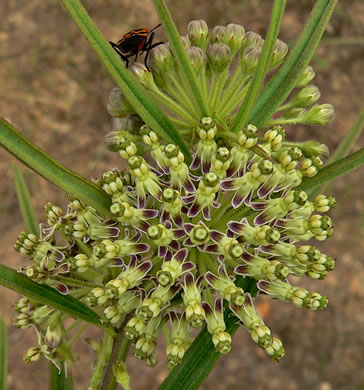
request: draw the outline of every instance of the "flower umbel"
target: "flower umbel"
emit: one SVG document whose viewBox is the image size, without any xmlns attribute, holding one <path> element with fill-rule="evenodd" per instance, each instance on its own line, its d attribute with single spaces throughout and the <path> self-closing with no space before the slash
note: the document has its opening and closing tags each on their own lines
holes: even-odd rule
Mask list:
<svg viewBox="0 0 364 390">
<path fill-rule="evenodd" d="M 141 63 L 134 64 L 131 70 L 150 96 L 169 114 L 172 123 L 190 149 L 192 160 L 190 165 L 178 145 L 168 142 L 142 121 L 119 89 L 113 89 L 108 105 L 109 114 L 121 118 L 120 128 L 106 135 L 105 144 L 109 151 L 118 153 L 128 166 L 123 170 L 113 169 L 94 182 L 111 198 L 111 218 L 100 214 L 88 205 L 72 198 L 65 214 L 58 206 L 48 203 L 45 208 L 48 225 L 39 237 L 29 233 L 20 234 L 14 249 L 32 260 L 20 270 L 39 283 L 46 284 L 85 303 L 99 313 L 104 324 L 123 331 L 126 337 L 135 343 L 135 355 L 150 365 L 156 365 L 155 345 L 162 330 L 167 339 L 168 366 L 171 370 L 180 363 L 191 341 L 191 329 L 206 326 L 216 351 L 226 355 L 233 346 L 225 322 L 226 316 L 232 312 L 258 345 L 276 361 L 285 356 L 282 342 L 273 336 L 254 307 L 254 297 L 241 287 L 245 279 L 254 280 L 260 292 L 311 310 L 325 309 L 327 298 L 291 284 L 290 275 L 322 279 L 334 268 L 335 260 L 305 242 L 312 239 L 325 240 L 333 234 L 332 220 L 325 213 L 335 206 L 335 199 L 322 194 L 312 200 L 300 187 L 303 178 L 315 176 L 323 165 L 321 158 L 327 156 L 327 147 L 314 141 L 295 143 L 286 141 L 285 124 L 299 123 L 324 125 L 335 117 L 330 104 L 317 104 L 320 94 L 318 88 L 311 84 L 315 74 L 310 65 L 304 70 L 291 98 L 278 109 L 276 114 L 259 128 L 250 123 L 236 133 L 230 131 L 237 111 L 244 101 L 261 53 L 264 39 L 236 24 L 215 27 L 211 32 L 204 21 L 192 21 L 183 42 L 212 116 L 201 116 L 193 103 L 169 45 L 160 45 L 151 51 L 150 71 Z M 23 328 L 34 326 L 38 333 L 39 345 L 28 350 L 24 360 L 32 363 L 43 355 L 59 366 L 61 361 L 73 362 L 65 324 L 66 314 L 23 298 L 16 305 L 15 326 Z M 288 50 L 286 44 L 277 40 L 269 71 L 273 71 L 283 63 Z M 124 368 L 120 367 L 118 376 L 123 376 Z"/>
</svg>

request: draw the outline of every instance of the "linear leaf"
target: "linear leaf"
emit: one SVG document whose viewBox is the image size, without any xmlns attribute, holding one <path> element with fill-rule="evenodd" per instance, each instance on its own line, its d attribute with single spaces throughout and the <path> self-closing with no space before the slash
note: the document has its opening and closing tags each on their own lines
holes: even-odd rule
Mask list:
<svg viewBox="0 0 364 390">
<path fill-rule="evenodd" d="M 13 170 L 18 200 L 20 206 L 24 224 L 28 232 L 32 233 L 39 236 L 39 223 L 37 219 L 27 186 L 24 179 L 23 175 L 18 165 L 14 163 L 13 166 Z"/>
<path fill-rule="evenodd" d="M 37 173 L 63 190 L 98 210 L 102 214 L 107 215 L 111 215 L 110 211 L 111 201 L 108 195 L 94 184 L 88 181 L 79 175 L 67 169 L 28 140 L 16 129 L 4 119 L 0 118 L 0 144 L 5 148 L 19 160 Z"/>
<path fill-rule="evenodd" d="M 7 389 L 7 382 L 8 362 L 8 332 L 7 327 L 5 323 L 1 317 L 0 318 L 0 388 L 3 389 Z"/>
<path fill-rule="evenodd" d="M 106 328 L 101 324 L 99 315 L 81 302 L 69 295 L 65 296 L 49 286 L 36 283 L 23 274 L 19 273 L 12 269 L 0 264 L 0 284 L 21 294 L 42 304 L 47 305 L 68 314 L 73 317 L 78 318 L 104 329 Z"/>
<path fill-rule="evenodd" d="M 91 45 L 133 108 L 138 114 L 160 137 L 178 145 L 185 156 L 187 162 L 191 162 L 191 157 L 188 149 L 183 140 L 169 119 L 153 100 L 148 97 L 145 90 L 131 73 L 126 68 L 119 56 L 111 46 L 105 39 L 79 0 L 60 0 L 67 11 L 82 33 Z"/>
<path fill-rule="evenodd" d="M 337 177 L 345 174 L 351 171 L 360 167 L 364 162 L 364 148 L 362 148 L 354 153 L 348 156 L 330 164 L 326 166 L 318 172 L 316 176 L 309 178 L 304 178 L 302 184 L 296 189 L 301 189 L 306 191 L 314 188 L 322 184 L 333 180 Z"/>
<path fill-rule="evenodd" d="M 66 373 L 66 372 L 65 368 L 63 363 L 62 365 L 61 373 L 56 366 L 50 362 L 49 365 L 49 390 L 72 390 L 73 388 L 73 382 L 71 372 Z"/>
<path fill-rule="evenodd" d="M 303 70 L 309 63 L 317 47 L 337 3 L 337 0 L 321 0 L 316 2 L 310 17 L 296 44 L 281 67 L 264 88 L 252 110 L 248 122 L 260 127 L 266 122 L 284 101 L 295 86 L 299 77 Z"/>
<path fill-rule="evenodd" d="M 253 108 L 270 65 L 273 51 L 279 33 L 280 27 L 284 12 L 286 3 L 286 0 L 275 0 L 272 12 L 270 25 L 267 36 L 265 40 L 262 52 L 253 78 L 251 82 L 243 104 L 241 106 L 236 116 L 231 131 L 236 132 L 246 125 L 249 116 Z"/>
<path fill-rule="evenodd" d="M 221 356 L 215 349 L 211 340 L 211 336 L 205 327 L 200 333 L 186 352 L 181 364 L 172 370 L 168 377 L 163 381 L 158 390 L 173 390 L 177 389 L 190 390 L 197 390 L 213 368 Z M 235 316 L 230 316 L 231 311 L 226 308 L 224 317 L 226 326 L 226 331 L 233 335 L 239 327 Z M 238 278 L 237 285 L 253 295 L 256 295 L 256 282 L 250 278 Z"/>
<path fill-rule="evenodd" d="M 207 103 L 202 96 L 202 92 L 200 88 L 200 83 L 190 61 L 176 26 L 166 5 L 164 0 L 153 0 L 153 2 L 169 38 L 169 42 L 174 52 L 175 58 L 185 77 L 188 83 L 196 104 L 202 117 L 211 116 L 210 110 Z"/>
</svg>

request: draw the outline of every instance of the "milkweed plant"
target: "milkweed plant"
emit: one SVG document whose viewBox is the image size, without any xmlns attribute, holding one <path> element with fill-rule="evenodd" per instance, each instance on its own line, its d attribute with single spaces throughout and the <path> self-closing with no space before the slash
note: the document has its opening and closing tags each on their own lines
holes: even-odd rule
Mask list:
<svg viewBox="0 0 364 390">
<path fill-rule="evenodd" d="M 180 380 L 185 371 L 181 370 L 193 357 L 184 358 L 199 330 L 208 337 L 205 352 L 217 355 L 229 353 L 234 346 L 230 324 L 244 328 L 258 346 L 276 362 L 285 356 L 283 343 L 266 324 L 256 309 L 255 302 L 263 294 L 306 310 L 324 310 L 329 300 L 317 291 L 309 291 L 296 284 L 297 276 L 321 280 L 335 267 L 335 259 L 315 246 L 333 235 L 333 223 L 328 213 L 335 205 L 335 199 L 328 194 L 312 193 L 311 182 L 322 171 L 328 152 L 327 146 L 314 140 L 293 142 L 285 125 L 298 124 L 324 126 L 335 117 L 333 106 L 319 102 L 320 92 L 314 84 L 315 71 L 308 63 L 310 56 L 305 53 L 298 55 L 300 69 L 292 68 L 288 46 L 277 37 L 285 2 L 275 1 L 271 24 L 266 39 L 238 24 L 210 27 L 202 20 L 191 21 L 187 27 L 187 35 L 178 36 L 163 1 L 154 1 L 170 40 L 152 49 L 148 64 L 136 61 L 128 69 L 103 39 L 78 1 L 63 1 L 65 7 L 98 52 L 106 53 L 104 61 L 118 84 L 111 92 L 107 106 L 110 115 L 119 119 L 119 125 L 104 137 L 106 150 L 120 155 L 120 164 L 86 185 L 107 201 L 107 208 L 98 207 L 79 191 L 69 191 L 69 203 L 65 209 L 48 201 L 44 208 L 46 224 L 41 224 L 39 233 L 27 231 L 20 233 L 14 249 L 26 258 L 19 271 L 38 284 L 49 287 L 94 313 L 105 332 L 104 341 L 86 339 L 96 355 L 89 389 L 114 389 L 116 380 L 127 388 L 129 380 L 124 361 L 129 349 L 150 367 L 157 363 L 156 346 L 161 336 L 165 338 L 167 368 Z M 39 344 L 30 348 L 23 357 L 27 364 L 44 357 L 69 376 L 77 355 L 72 346 L 87 325 L 87 320 L 25 294 L 15 305 L 14 326 L 35 329 Z M 316 47 L 335 4 L 331 1 L 314 9 L 313 15 L 323 9 L 326 13 L 314 28 L 322 32 L 311 45 Z M 274 92 L 268 110 L 262 102 L 289 65 L 296 73 L 285 78 L 286 85 Z M 167 378 L 165 388 L 183 388 Z"/>
</svg>

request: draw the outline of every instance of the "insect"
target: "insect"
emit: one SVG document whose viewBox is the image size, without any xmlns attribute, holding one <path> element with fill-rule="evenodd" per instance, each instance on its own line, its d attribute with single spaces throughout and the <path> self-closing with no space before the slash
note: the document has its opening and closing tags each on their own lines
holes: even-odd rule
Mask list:
<svg viewBox="0 0 364 390">
<path fill-rule="evenodd" d="M 158 42 L 153 44 L 154 34 L 155 36 L 154 30 L 161 26 L 159 23 L 158 25 L 149 31 L 148 28 L 144 28 L 132 30 L 122 36 L 122 37 L 117 43 L 109 42 L 114 49 L 120 56 L 128 67 L 129 62 L 129 58 L 135 55 L 135 61 L 140 53 L 146 52 L 146 55 L 144 61 L 146 68 L 150 70 L 147 62 L 150 50 L 159 45 L 164 43 L 162 42 Z"/>
</svg>

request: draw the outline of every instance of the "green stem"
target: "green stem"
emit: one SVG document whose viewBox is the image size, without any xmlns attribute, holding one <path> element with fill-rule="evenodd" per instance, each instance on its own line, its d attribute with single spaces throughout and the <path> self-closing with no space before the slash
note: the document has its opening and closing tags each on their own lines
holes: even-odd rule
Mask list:
<svg viewBox="0 0 364 390">
<path fill-rule="evenodd" d="M 208 101 L 210 108 L 212 105 L 213 100 L 214 102 L 216 92 L 217 90 L 220 74 L 217 74 L 213 73 L 211 78 L 211 82 L 208 94 Z"/>
<path fill-rule="evenodd" d="M 223 106 L 225 107 L 221 110 L 221 114 L 224 118 L 225 117 L 229 116 L 239 105 L 243 103 L 245 95 L 247 94 L 248 89 L 250 85 L 250 81 L 248 83 L 244 85 L 240 85 L 235 94 L 231 96 L 231 99 L 227 101 L 227 103 Z"/>
<path fill-rule="evenodd" d="M 88 386 L 92 389 L 98 389 L 100 385 L 100 383 L 102 379 L 102 375 L 103 369 L 106 363 L 106 361 L 109 357 L 110 355 L 110 351 L 112 342 L 112 338 L 109 334 L 105 333 L 101 348 L 97 353 L 97 359 L 96 364 L 93 369 L 92 376 L 90 382 L 90 386 Z"/>
<path fill-rule="evenodd" d="M 186 89 L 183 88 L 181 84 L 181 77 L 180 77 L 176 74 L 175 73 L 175 77 L 169 77 L 169 79 L 171 83 L 167 85 L 167 91 L 182 105 L 191 113 L 197 118 L 200 116 L 191 102 L 191 99 L 186 92 Z"/>
<path fill-rule="evenodd" d="M 212 111 L 214 112 L 219 101 L 221 97 L 221 94 L 226 83 L 227 77 L 229 76 L 229 72 L 227 68 L 223 73 L 219 76 L 216 90 L 215 95 L 213 98 L 211 105 Z"/>
<path fill-rule="evenodd" d="M 103 287 L 103 285 L 98 283 L 92 283 L 85 281 L 62 276 L 56 276 L 54 277 L 50 277 L 48 278 L 54 280 L 58 281 L 63 282 L 68 285 L 78 286 L 83 287 L 92 288 L 99 287 Z"/>
<path fill-rule="evenodd" d="M 76 320 L 65 330 L 65 334 L 69 333 L 70 332 L 79 325 L 82 321 L 80 320 Z"/>
<path fill-rule="evenodd" d="M 305 124 L 305 122 L 296 117 L 297 118 L 289 118 L 285 119 L 283 118 L 279 118 L 267 121 L 268 122 L 263 123 L 261 127 L 271 127 L 275 125 L 297 124 L 301 123 L 304 124 Z"/>
<path fill-rule="evenodd" d="M 91 247 L 90 247 L 79 239 L 76 239 L 77 246 L 80 251 L 81 251 L 89 257 L 92 255 L 92 251 Z"/>
<path fill-rule="evenodd" d="M 206 71 L 206 67 L 205 65 L 201 71 L 199 79 L 200 79 L 201 90 L 202 96 L 205 101 L 207 101 L 208 96 L 207 93 L 207 86 Z"/>
<path fill-rule="evenodd" d="M 208 256 L 203 256 L 203 254 L 201 252 L 197 254 L 197 264 L 200 276 L 201 275 L 205 275 L 207 271 L 205 262 L 204 259 Z M 212 295 L 211 290 L 209 287 L 208 289 L 204 289 L 203 293 L 203 297 L 213 308 L 213 299 Z"/>
<path fill-rule="evenodd" d="M 194 118 L 180 105 L 175 102 L 175 101 L 164 94 L 158 89 L 157 88 L 150 91 L 157 100 L 162 104 L 169 110 L 175 113 L 182 118 L 183 118 L 188 122 L 193 122 Z"/>
<path fill-rule="evenodd" d="M 90 289 L 89 287 L 82 287 L 82 288 L 75 290 L 70 290 L 68 294 L 68 295 L 72 296 L 77 299 L 79 299 L 85 296 L 89 293 Z"/>
<path fill-rule="evenodd" d="M 183 136 L 191 133 L 191 125 L 188 123 L 179 119 L 171 117 L 171 122 L 175 125 L 178 130 L 180 135 Z M 181 128 L 185 129 L 186 128 L 189 130 L 181 130 Z"/>
<path fill-rule="evenodd" d="M 223 215 L 226 214 L 227 210 L 231 207 L 231 202 L 234 195 L 234 191 L 232 191 L 225 195 L 225 199 L 223 203 L 221 204 L 220 208 L 214 210 L 214 212 L 211 217 L 212 222 L 209 227 L 212 228 L 216 226 L 219 222 Z"/>
<path fill-rule="evenodd" d="M 125 317 L 123 324 L 117 332 L 117 334 L 114 338 L 113 343 L 111 354 L 104 374 L 100 390 L 114 390 L 116 385 L 116 381 L 113 372 L 113 365 L 117 363 L 120 359 L 125 360 L 128 349 L 130 342 L 124 340 L 125 336 L 124 333 L 124 329 L 127 323 L 131 317 L 131 313 Z"/>
<path fill-rule="evenodd" d="M 227 222 L 228 222 L 233 219 L 233 220 L 238 221 L 242 219 L 244 217 L 248 215 L 251 210 L 249 207 L 245 206 L 243 207 L 238 208 L 240 209 L 235 209 L 233 208 L 225 213 L 225 216 L 219 221 L 219 225 L 221 226 L 225 226 Z"/>
<path fill-rule="evenodd" d="M 82 333 L 86 330 L 89 325 L 89 324 L 86 323 L 76 331 L 74 335 L 66 342 L 67 347 L 71 347 L 72 345 Z"/>
<path fill-rule="evenodd" d="M 207 264 L 207 268 L 215 274 L 217 275 L 218 273 L 218 268 L 216 264 L 215 265 L 214 260 L 216 261 L 216 259 L 215 259 L 213 260 L 210 255 L 205 253 L 201 253 L 202 260 L 203 258 L 206 264 Z"/>
<path fill-rule="evenodd" d="M 238 65 L 234 72 L 233 76 L 229 82 L 225 90 L 219 105 L 218 108 L 218 112 L 221 113 L 222 111 L 226 106 L 226 105 L 229 101 L 236 93 L 239 89 L 245 82 L 247 78 L 248 77 L 242 77 L 242 79 L 238 80 L 239 77 L 242 76 L 241 69 L 239 65 Z"/>
</svg>

